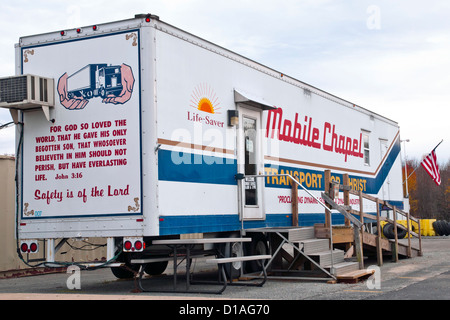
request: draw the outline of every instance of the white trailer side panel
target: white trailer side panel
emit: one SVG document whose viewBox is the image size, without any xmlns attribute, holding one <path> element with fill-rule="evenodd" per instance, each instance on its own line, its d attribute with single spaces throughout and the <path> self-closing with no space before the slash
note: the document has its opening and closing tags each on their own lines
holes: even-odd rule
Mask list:
<svg viewBox="0 0 450 320">
<path fill-rule="evenodd" d="M 272 111 L 263 111 L 261 125 L 262 131 L 258 133 L 262 138 L 264 165 L 260 173 L 271 174 L 290 173 L 318 197 L 324 188 L 324 170 L 330 169 L 334 180 L 342 182 L 342 173 L 349 173 L 351 182 L 355 189 L 393 201 L 402 207 L 399 131 L 397 123 L 242 57 L 231 52 L 169 26 L 160 24 L 155 36 L 156 50 L 156 63 L 158 126 L 157 137 L 161 146 L 158 155 L 160 222 L 161 231 L 164 235 L 170 228 L 174 233 L 220 231 L 224 228 L 231 230 L 240 228 L 238 190 L 234 175 L 242 170 L 242 161 L 239 157 L 239 128 L 227 126 L 227 110 L 239 109 L 243 106 L 234 101 L 234 90 L 245 92 L 279 108 Z M 287 178 L 264 178 L 263 195 L 264 217 L 244 222 L 245 227 L 262 226 L 285 226 L 291 224 L 290 184 Z M 299 218 L 301 225 L 311 225 L 324 220 L 324 209 L 315 203 L 309 195 L 300 190 Z M 373 213 L 376 209 L 372 203 L 365 203 L 365 210 Z M 359 209 L 359 200 L 353 196 L 351 202 L 355 209 Z M 343 216 L 336 214 L 337 222 L 343 222 Z M 382 189 L 393 189 L 383 197 Z M 381 153 L 381 145 L 386 144 L 385 153 Z"/>
<path fill-rule="evenodd" d="M 70 38 L 63 42 L 32 43 L 33 39 L 26 39 L 32 42 L 18 47 L 21 58 L 22 73 L 36 74 L 55 78 L 56 106 L 50 111 L 54 123 L 48 122 L 41 111 L 23 112 L 23 141 L 21 147 L 22 166 L 21 183 L 22 202 L 20 206 L 21 218 L 21 238 L 31 237 L 131 235 L 142 234 L 142 162 L 140 76 L 141 72 L 139 43 L 141 30 L 137 28 L 86 37 Z M 118 96 L 69 99 L 67 95 L 67 76 L 90 64 L 106 64 L 120 67 L 124 89 Z"/>
</svg>

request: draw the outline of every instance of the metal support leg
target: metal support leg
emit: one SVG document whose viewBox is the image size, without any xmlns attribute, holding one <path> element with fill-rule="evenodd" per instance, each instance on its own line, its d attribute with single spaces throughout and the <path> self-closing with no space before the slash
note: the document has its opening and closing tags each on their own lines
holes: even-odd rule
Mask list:
<svg viewBox="0 0 450 320">
<path fill-rule="evenodd" d="M 286 243 L 290 245 L 294 248 L 294 252 L 296 251 L 307 259 L 316 266 L 322 271 L 336 281 L 336 277 L 332 274 L 330 273 L 321 266 L 307 255 L 303 252 L 296 246 L 279 232 L 275 232 L 280 238 L 282 241 L 276 250 L 272 257 L 268 262 L 265 267 L 263 265 L 263 271 L 266 271 L 266 268 L 269 267 L 273 260 L 277 255 L 282 248 L 285 243 L 286 245 Z M 302 278 L 297 278 L 300 279 Z"/>
<path fill-rule="evenodd" d="M 46 254 L 47 262 L 55 262 L 55 239 L 47 239 L 47 250 Z"/>
<path fill-rule="evenodd" d="M 105 260 L 109 261 L 114 258 L 115 254 L 115 242 L 114 238 L 110 237 L 108 237 L 107 240 L 107 259 Z"/>
<path fill-rule="evenodd" d="M 174 290 L 176 290 L 177 284 L 177 248 L 175 245 L 173 248 L 173 255 L 174 253 L 173 260 L 173 268 L 174 276 L 173 274 L 174 280 Z"/>
<path fill-rule="evenodd" d="M 186 291 L 190 290 L 189 289 L 190 283 L 190 265 L 191 261 L 190 256 L 190 245 L 186 246 Z"/>
<path fill-rule="evenodd" d="M 336 277 L 332 274 L 330 273 L 326 270 L 318 263 L 312 259 L 298 248 L 294 245 L 287 239 L 282 235 L 278 233 L 277 234 L 287 243 L 288 243 L 293 246 L 294 250 L 295 251 L 299 252 L 301 254 L 305 257 L 322 271 L 328 275 L 335 280 L 336 280 Z"/>
<path fill-rule="evenodd" d="M 145 291 L 145 289 L 143 287 L 141 282 L 142 278 L 145 268 L 146 265 L 144 264 L 142 264 L 138 272 L 138 281 L 137 281 L 139 288 L 141 292 Z M 138 292 L 138 288 L 136 286 L 136 275 L 135 277 L 135 292 Z"/>
</svg>

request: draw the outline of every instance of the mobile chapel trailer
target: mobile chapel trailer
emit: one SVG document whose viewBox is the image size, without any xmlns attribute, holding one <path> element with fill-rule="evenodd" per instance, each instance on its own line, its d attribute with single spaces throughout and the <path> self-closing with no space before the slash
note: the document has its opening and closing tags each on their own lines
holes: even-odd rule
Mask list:
<svg viewBox="0 0 450 320">
<path fill-rule="evenodd" d="M 138 15 L 132 19 L 20 38 L 16 48 L 16 75 L 27 75 L 33 95 L 48 93 L 53 105 L 34 108 L 38 104 L 10 106 L 17 123 L 17 165 L 18 174 L 17 221 L 18 235 L 22 242 L 47 240 L 47 252 L 51 255 L 55 248 L 54 239 L 104 237 L 108 239 L 108 257 L 112 258 L 125 239 L 141 239 L 148 247 L 124 248 L 147 255 L 151 250 L 151 240 L 161 237 L 177 238 L 184 234 L 199 233 L 206 237 L 224 236 L 250 228 L 291 226 L 290 181 L 282 174 L 290 174 L 318 198 L 324 189 L 324 170 L 331 169 L 333 181 L 341 181 L 343 173 L 348 173 L 353 188 L 389 201 L 402 209 L 403 203 L 399 127 L 396 122 L 172 26 L 151 15 Z M 324 210 L 309 193 L 299 190 L 299 226 L 310 226 L 324 220 Z M 342 224 L 344 217 L 333 213 L 333 224 Z M 351 199 L 353 205 L 358 209 L 358 199 Z M 127 255 L 123 254 L 117 260 L 127 261 Z M 85 77 L 77 77 L 83 69 Z M 49 90 L 53 81 L 54 93 Z"/>
</svg>

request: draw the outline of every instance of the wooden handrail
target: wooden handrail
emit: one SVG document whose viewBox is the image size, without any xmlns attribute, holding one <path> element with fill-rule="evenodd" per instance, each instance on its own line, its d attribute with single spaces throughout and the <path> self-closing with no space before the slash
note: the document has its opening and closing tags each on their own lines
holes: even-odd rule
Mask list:
<svg viewBox="0 0 450 320">
<path fill-rule="evenodd" d="M 394 206 L 380 199 L 370 195 L 362 193 L 362 197 L 371 201 L 376 202 L 377 202 L 377 200 L 382 204 L 392 210 Z M 339 190 L 347 191 L 351 194 L 359 196 L 361 191 L 357 191 L 353 189 L 352 190 L 350 185 L 346 186 L 346 185 L 339 184 L 333 181 L 332 184 L 339 186 Z M 396 211 L 406 217 L 408 215 L 410 215 L 408 213 L 397 208 L 396 207 Z M 410 216 L 410 219 L 418 223 L 420 219 Z"/>
<path fill-rule="evenodd" d="M 385 201 L 373 196 L 362 193 L 362 190 L 357 191 L 353 189 L 351 185 L 344 184 L 349 182 L 348 174 L 344 174 L 343 177 L 344 185 L 333 181 L 329 182 L 344 192 L 344 205 L 348 208 L 348 200 L 349 194 L 351 194 L 359 197 L 359 202 L 360 210 L 348 209 L 346 208 L 346 211 L 352 214 L 360 217 L 360 221 L 363 222 L 365 217 L 377 221 L 377 252 L 378 264 L 382 266 L 381 241 L 381 232 L 380 221 L 386 221 L 394 225 L 394 238 L 393 259 L 398 262 L 398 237 L 397 228 L 399 228 L 407 231 L 408 245 L 407 253 L 410 258 L 412 255 L 411 236 L 419 238 L 419 255 L 422 256 L 422 248 L 420 219 L 413 217 L 407 212 L 401 210 Z M 376 203 L 376 215 L 363 212 L 363 198 Z M 394 212 L 394 219 L 392 220 L 386 217 L 381 217 L 379 208 L 381 204 Z M 406 218 L 407 225 L 397 224 L 397 217 L 398 213 Z M 411 220 L 418 224 L 418 233 L 411 231 Z"/>
<path fill-rule="evenodd" d="M 397 221 L 396 208 L 394 205 L 393 209 L 394 213 L 393 226 L 394 224 L 394 237 L 395 241 L 393 251 L 393 255 L 392 257 L 393 261 L 398 262 L 398 238 Z"/>
<path fill-rule="evenodd" d="M 377 202 L 377 200 L 382 204 L 392 210 L 394 210 L 394 206 L 380 199 L 363 193 L 362 196 L 364 198 L 373 201 L 373 202 Z M 397 213 L 399 213 L 404 216 L 406 217 L 409 215 L 411 220 L 418 223 L 420 219 L 410 216 L 409 213 L 408 213 L 397 208 L 396 209 Z M 349 192 L 350 193 L 354 195 L 358 195 L 359 197 L 359 191 L 356 191 L 352 189 L 350 189 Z"/>
<path fill-rule="evenodd" d="M 381 225 L 380 220 L 381 220 L 379 200 L 377 198 L 376 205 L 376 210 L 377 230 L 376 246 L 377 250 L 377 257 L 378 265 L 381 266 L 383 265 L 383 258 L 381 244 Z"/>
</svg>

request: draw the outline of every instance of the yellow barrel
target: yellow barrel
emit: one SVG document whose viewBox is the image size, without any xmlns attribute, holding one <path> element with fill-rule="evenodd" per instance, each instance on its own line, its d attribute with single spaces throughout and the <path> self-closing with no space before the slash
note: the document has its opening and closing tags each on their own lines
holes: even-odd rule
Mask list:
<svg viewBox="0 0 450 320">
<path fill-rule="evenodd" d="M 437 234 L 435 230 L 434 229 L 432 224 L 437 220 L 435 219 L 426 219 L 427 221 L 426 225 L 427 227 L 427 232 L 428 230 L 427 235 L 430 236 L 436 236 Z"/>
<path fill-rule="evenodd" d="M 382 238 L 386 238 L 383 233 L 383 229 L 384 227 L 387 223 L 387 222 L 383 220 L 384 221 L 380 221 L 381 236 Z"/>
<path fill-rule="evenodd" d="M 436 233 L 432 225 L 433 222 L 437 220 L 435 219 L 420 219 L 421 231 L 421 235 L 426 236 L 435 236 L 436 234 Z"/>
</svg>

